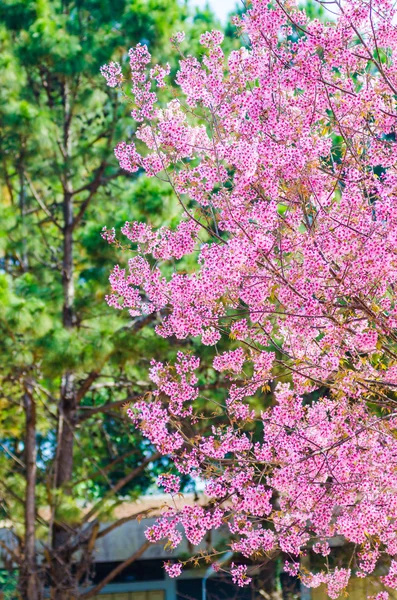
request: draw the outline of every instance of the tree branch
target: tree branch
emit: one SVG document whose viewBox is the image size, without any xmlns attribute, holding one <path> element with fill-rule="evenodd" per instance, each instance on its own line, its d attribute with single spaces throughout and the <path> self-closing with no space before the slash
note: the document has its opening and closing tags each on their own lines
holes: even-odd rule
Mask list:
<svg viewBox="0 0 397 600">
<path fill-rule="evenodd" d="M 151 544 L 151 542 L 145 542 L 133 555 L 113 569 L 102 581 L 90 590 L 84 594 L 80 595 L 80 600 L 87 600 L 94 597 L 96 595 L 121 572 L 138 559 L 139 559 Z"/>
<path fill-rule="evenodd" d="M 80 407 L 79 410 L 83 410 L 84 412 L 78 419 L 78 423 L 83 422 L 92 416 L 98 413 L 105 413 L 110 411 L 116 408 L 118 408 L 127 403 L 135 401 L 139 399 L 144 395 L 140 394 L 125 399 L 109 403 L 95 407 Z"/>
<path fill-rule="evenodd" d="M 97 469 L 96 471 L 89 474 L 82 479 L 76 481 L 73 485 L 73 487 L 83 482 L 81 481 L 86 481 L 94 478 L 100 475 L 104 475 L 113 469 L 116 465 L 137 453 L 139 451 L 135 448 L 129 451 L 118 457 L 101 469 Z"/>
<path fill-rule="evenodd" d="M 31 192 L 33 196 L 41 208 L 53 224 L 60 229 L 62 229 L 62 227 L 55 218 L 50 211 L 34 187 L 32 182 L 26 171 L 24 171 L 24 175 L 28 183 Z"/>
<path fill-rule="evenodd" d="M 79 404 L 79 403 L 83 398 L 88 391 L 89 391 L 92 384 L 99 376 L 99 373 L 94 371 L 89 373 L 87 377 L 82 383 L 80 387 L 76 393 L 76 403 Z"/>
<path fill-rule="evenodd" d="M 123 478 L 118 481 L 91 509 L 84 517 L 83 522 L 88 522 L 98 511 L 103 503 L 123 488 L 127 484 L 136 477 L 152 462 L 156 460 L 161 457 L 161 452 L 155 452 L 150 456 L 144 459 L 140 465 L 134 469 L 127 475 Z"/>
<path fill-rule="evenodd" d="M 116 529 L 124 524 L 133 520 L 137 520 L 141 517 L 147 517 L 153 509 L 147 509 L 147 510 L 124 517 L 114 522 L 106 528 L 98 533 L 97 538 L 105 537 L 107 535 L 112 531 Z"/>
<path fill-rule="evenodd" d="M 99 167 L 93 181 L 91 183 L 87 189 L 87 192 L 89 189 L 89 194 L 82 203 L 78 212 L 75 218 L 73 219 L 72 228 L 73 230 L 78 225 L 82 218 L 90 202 L 94 196 L 101 184 L 101 178 L 105 170 L 106 166 L 106 161 L 104 160 Z"/>
</svg>

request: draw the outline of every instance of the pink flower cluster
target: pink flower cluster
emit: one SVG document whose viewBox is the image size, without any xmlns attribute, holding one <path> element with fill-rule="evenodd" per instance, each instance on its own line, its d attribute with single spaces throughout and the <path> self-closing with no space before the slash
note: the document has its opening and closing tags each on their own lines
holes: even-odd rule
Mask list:
<svg viewBox="0 0 397 600">
<path fill-rule="evenodd" d="M 253 579 L 247 576 L 247 565 L 240 565 L 236 566 L 233 562 L 231 566 L 231 571 L 232 579 L 234 583 L 241 587 L 248 585 Z"/>
<path fill-rule="evenodd" d="M 172 563 L 168 561 L 164 563 L 164 566 L 165 570 L 169 576 L 169 577 L 173 578 L 177 577 L 181 574 L 182 570 L 182 564 L 180 563 Z"/>
<path fill-rule="evenodd" d="M 223 354 L 215 357 L 213 361 L 213 365 L 215 370 L 222 372 L 223 371 L 230 371 L 234 373 L 240 373 L 242 369 L 245 358 L 244 352 L 242 348 L 237 348 L 236 350 L 223 353 Z"/>
<path fill-rule="evenodd" d="M 178 494 L 180 490 L 180 479 L 178 476 L 170 474 L 166 474 L 164 475 L 160 475 L 157 480 L 157 485 L 163 488 L 165 492 L 173 495 Z"/>
<path fill-rule="evenodd" d="M 307 587 L 317 587 L 323 583 L 327 585 L 328 596 L 333 599 L 336 600 L 347 586 L 351 573 L 350 569 L 345 569 L 336 567 L 331 575 L 322 573 L 301 577 L 303 582 Z"/>
<path fill-rule="evenodd" d="M 119 86 L 123 81 L 122 68 L 120 64 L 116 62 L 112 62 L 107 65 L 102 66 L 100 70 L 101 73 L 105 78 L 108 86 L 113 88 Z"/>
<path fill-rule="evenodd" d="M 201 37 L 202 57 L 183 56 L 176 79 L 178 97 L 165 106 L 157 100 L 156 87 L 162 86 L 170 68 L 150 65 L 148 49 L 139 45 L 130 51 L 132 89 L 136 104 L 132 115 L 139 124 L 135 139 L 116 148 L 116 155 L 123 169 L 160 177 L 170 183 L 184 211 L 177 228 L 154 231 L 143 223 L 127 223 L 121 232 L 138 248 L 127 269 L 116 266 L 110 277 L 109 305 L 128 309 L 132 316 L 157 311 L 164 315 L 156 333 L 181 339 L 200 336 L 203 345 L 214 346 L 223 338 L 233 340 L 232 349 L 221 353 L 214 347 L 212 368 L 230 383 L 223 406 L 225 424 L 196 430 L 202 408 L 197 408 L 199 359 L 180 352 L 175 365 L 152 363 L 151 376 L 157 388 L 151 400 L 138 403 L 128 414 L 157 450 L 171 457 L 180 473 L 197 476 L 205 481 L 210 507 L 169 508 L 146 534 L 152 540 L 168 539 L 175 548 L 184 536 L 196 546 L 211 529 L 227 526 L 233 536 L 233 550 L 248 558 L 282 550 L 288 558 L 288 572 L 300 575 L 306 586 L 326 585 L 329 597 L 337 598 L 348 585 L 351 569 L 323 569 L 316 573 L 299 572 L 299 557 L 313 540 L 315 552 L 326 558 L 330 551 L 329 539 L 337 535 L 355 545 L 359 576 L 371 575 L 382 557 L 390 556 L 392 566 L 383 583 L 397 590 L 397 413 L 394 406 L 397 383 L 397 186 L 396 133 L 397 55 L 396 12 L 391 0 L 332 2 L 335 15 L 327 22 L 311 19 L 295 2 L 252 0 L 249 10 L 236 22 L 248 43 L 224 57 L 220 32 L 208 32 Z M 232 578 L 240 586 L 250 582 L 245 565 L 231 565 Z M 111 86 L 122 75 L 111 64 L 102 71 Z M 103 237 L 113 243 L 116 234 L 104 230 Z M 174 494 L 177 482 L 169 480 L 169 490 Z M 181 567 L 167 567 L 176 575 Z M 262 411 L 254 410 L 262 398 Z M 270 407 L 265 395 L 273 394 Z"/>
</svg>

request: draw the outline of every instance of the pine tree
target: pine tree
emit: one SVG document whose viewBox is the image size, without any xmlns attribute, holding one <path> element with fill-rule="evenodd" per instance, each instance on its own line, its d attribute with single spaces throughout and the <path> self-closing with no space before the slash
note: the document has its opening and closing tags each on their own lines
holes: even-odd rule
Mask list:
<svg viewBox="0 0 397 600">
<path fill-rule="evenodd" d="M 99 235 L 104 222 L 121 225 L 126 219 L 141 218 L 157 226 L 166 221 L 176 200 L 162 184 L 141 181 L 138 173 L 132 177 L 121 172 L 112 151 L 126 125 L 125 106 L 117 93 L 104 87 L 98 68 L 111 56 L 119 60 L 131 43 L 145 42 L 155 54 L 166 60 L 169 36 L 183 23 L 194 32 L 202 30 L 212 18 L 209 12 L 190 17 L 187 8 L 176 0 L 102 1 L 40 0 L 36 2 L 4 2 L 0 8 L 0 31 L 2 82 L 0 94 L 0 174 L 2 219 L 0 241 L 1 415 L 1 491 L 3 515 L 18 542 L 2 549 L 19 574 L 18 589 L 22 599 L 41 600 L 46 585 L 57 600 L 91 597 L 78 591 L 79 585 L 89 581 L 93 548 L 99 533 L 98 522 L 111 517 L 111 510 L 121 496 L 136 497 L 152 483 L 158 455 L 126 422 L 120 409 L 125 402 L 150 390 L 146 373 L 150 357 L 173 353 L 167 342 L 155 339 L 152 328 L 158 317 L 121 320 L 105 303 L 108 273 L 119 251 L 108 246 Z M 38 561 L 38 541 L 45 553 Z"/>
</svg>

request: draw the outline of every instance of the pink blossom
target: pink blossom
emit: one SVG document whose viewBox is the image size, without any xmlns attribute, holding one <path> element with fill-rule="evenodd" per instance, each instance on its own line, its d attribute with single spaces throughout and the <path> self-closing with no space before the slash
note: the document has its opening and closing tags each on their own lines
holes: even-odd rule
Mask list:
<svg viewBox="0 0 397 600">
<path fill-rule="evenodd" d="M 233 583 L 237 584 L 238 586 L 243 587 L 250 584 L 253 579 L 247 576 L 247 565 L 240 565 L 236 566 L 233 562 L 230 570 L 232 577 Z"/>
<path fill-rule="evenodd" d="M 110 229 L 112 230 L 107 230 L 106 226 L 104 226 L 101 233 L 101 237 L 105 240 L 110 244 L 114 243 L 116 240 L 116 233 L 114 228 Z"/>
<path fill-rule="evenodd" d="M 236 349 L 236 350 L 223 353 L 223 354 L 215 357 L 213 363 L 214 368 L 218 371 L 231 371 L 235 373 L 241 372 L 243 364 L 245 359 L 245 355 L 241 347 Z"/>
<path fill-rule="evenodd" d="M 182 43 L 184 41 L 185 37 L 185 33 L 183 32 L 177 32 L 171 37 L 171 41 L 172 41 L 176 44 Z"/>
<path fill-rule="evenodd" d="M 390 566 L 389 571 L 387 575 L 381 578 L 383 583 L 389 587 L 394 588 L 392 589 L 397 589 L 397 561 L 393 560 L 392 559 Z"/>
<path fill-rule="evenodd" d="M 180 479 L 177 475 L 167 474 L 165 475 L 160 475 L 157 480 L 157 485 L 164 488 L 165 493 L 175 494 L 179 493 L 180 489 Z"/>
<path fill-rule="evenodd" d="M 100 69 L 101 74 L 105 77 L 108 87 L 116 87 L 120 85 L 123 80 L 122 69 L 120 64 L 116 62 L 112 62 L 107 65 L 102 66 Z"/>
<path fill-rule="evenodd" d="M 203 479 L 210 505 L 166 509 L 145 535 L 152 541 L 168 540 L 175 549 L 184 537 L 197 546 L 211 530 L 226 527 L 233 536 L 232 549 L 248 559 L 278 550 L 290 555 L 285 571 L 296 575 L 309 543 L 323 558 L 330 553 L 332 537 L 342 537 L 354 547 L 358 577 L 373 574 L 382 556 L 391 560 L 384 584 L 397 589 L 397 415 L 395 410 L 397 303 L 397 170 L 395 146 L 397 33 L 394 25 L 396 12 L 391 0 L 356 0 L 344 4 L 328 22 L 314 19 L 296 4 L 252 0 L 245 15 L 234 19 L 247 42 L 224 57 L 220 31 L 201 35 L 202 55 L 181 57 L 172 101 L 165 105 L 160 90 L 170 66 L 153 65 L 147 46 L 139 45 L 129 51 L 135 136 L 114 151 L 122 169 L 168 180 L 182 207 L 174 225 L 155 229 L 145 223 L 126 222 L 121 232 L 132 245 L 133 256 L 111 272 L 108 304 L 133 316 L 157 312 L 156 334 L 164 337 L 201 340 L 212 360 L 212 370 L 191 353 L 178 353 L 175 363 L 152 361 L 150 372 L 154 393 L 128 411 L 129 418 L 155 448 L 174 463 L 179 473 Z M 327 567 L 299 575 L 309 588 L 325 584 L 329 598 L 337 598 L 349 584 L 350 569 Z M 246 565 L 232 565 L 231 573 L 237 585 L 249 584 Z M 177 476 L 161 475 L 158 483 L 171 493 L 178 493 Z M 108 65 L 103 72 L 110 85 L 119 83 L 121 68 Z M 213 411 L 205 412 L 211 399 L 223 418 L 212 422 Z M 101 234 L 110 244 L 116 240 L 114 230 Z M 184 36 L 176 33 L 172 42 L 179 45 Z M 201 393 L 204 386 L 207 405 L 204 412 Z M 214 377 L 221 388 L 212 396 Z M 167 567 L 178 575 L 179 565 Z"/>
<path fill-rule="evenodd" d="M 164 567 L 169 577 L 173 578 L 177 577 L 181 574 L 182 570 L 182 564 L 180 563 L 172 563 L 168 561 L 164 563 Z"/>
</svg>

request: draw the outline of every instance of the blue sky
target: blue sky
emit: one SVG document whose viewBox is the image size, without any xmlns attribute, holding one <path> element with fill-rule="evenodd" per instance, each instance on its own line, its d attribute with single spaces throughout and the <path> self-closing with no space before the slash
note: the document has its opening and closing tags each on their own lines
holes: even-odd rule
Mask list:
<svg viewBox="0 0 397 600">
<path fill-rule="evenodd" d="M 226 22 L 228 13 L 232 11 L 235 7 L 239 0 L 208 0 L 209 5 L 210 5 L 223 24 Z M 192 4 L 196 6 L 202 7 L 206 5 L 207 0 L 192 0 Z"/>
</svg>

